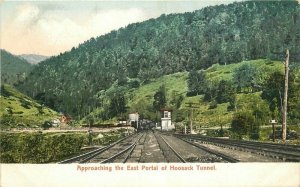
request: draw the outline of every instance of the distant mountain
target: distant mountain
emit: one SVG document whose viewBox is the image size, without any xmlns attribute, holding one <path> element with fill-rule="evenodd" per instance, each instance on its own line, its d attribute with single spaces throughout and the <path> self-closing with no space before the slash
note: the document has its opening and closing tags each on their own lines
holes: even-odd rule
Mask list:
<svg viewBox="0 0 300 187">
<path fill-rule="evenodd" d="M 113 85 L 133 87 L 149 83 L 151 79 L 178 72 L 206 69 L 215 64 L 227 65 L 253 59 L 259 59 L 284 60 L 285 49 L 290 49 L 291 61 L 295 62 L 300 60 L 295 54 L 300 54 L 300 6 L 297 1 L 245 1 L 227 5 L 211 6 L 196 11 L 179 14 L 162 15 L 156 19 L 152 19 L 139 23 L 131 24 L 124 28 L 96 38 L 92 38 L 69 51 L 48 59 L 38 64 L 24 82 L 18 86 L 20 90 L 45 104 L 59 111 L 63 111 L 80 118 L 96 108 L 100 107 L 108 101 L 103 100 L 103 96 Z M 115 95 L 110 93 L 109 97 Z"/>
<path fill-rule="evenodd" d="M 4 50 L 1 49 L 0 51 L 1 61 L 0 59 L 1 68 L 0 66 L 1 74 L 1 83 L 4 83 L 12 85 L 20 81 L 26 80 L 25 79 L 25 78 L 29 73 L 32 69 L 32 65 L 25 60 Z"/>
<path fill-rule="evenodd" d="M 47 56 L 32 54 L 23 54 L 18 56 L 24 59 L 30 63 L 31 64 L 37 64 L 42 61 L 46 60 L 46 59 L 50 57 Z"/>
</svg>

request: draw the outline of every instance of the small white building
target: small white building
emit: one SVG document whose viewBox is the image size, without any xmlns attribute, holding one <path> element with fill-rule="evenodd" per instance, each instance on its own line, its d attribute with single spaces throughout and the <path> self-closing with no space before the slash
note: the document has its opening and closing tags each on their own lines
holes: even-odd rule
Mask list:
<svg viewBox="0 0 300 187">
<path fill-rule="evenodd" d="M 139 121 L 139 113 L 135 112 L 136 113 L 129 113 L 129 123 L 132 127 L 133 124 L 136 124 L 136 128 L 138 129 Z"/>
<path fill-rule="evenodd" d="M 53 119 L 52 122 L 52 126 L 55 127 L 59 127 L 61 123 L 59 119 Z"/>
<path fill-rule="evenodd" d="M 127 125 L 127 121 L 119 121 L 118 125 Z"/>
<path fill-rule="evenodd" d="M 171 118 L 171 114 L 172 110 L 170 109 L 164 108 L 160 110 L 162 111 L 161 125 L 161 130 L 163 131 L 167 131 L 175 129 L 175 125 L 173 124 L 172 123 Z"/>
</svg>

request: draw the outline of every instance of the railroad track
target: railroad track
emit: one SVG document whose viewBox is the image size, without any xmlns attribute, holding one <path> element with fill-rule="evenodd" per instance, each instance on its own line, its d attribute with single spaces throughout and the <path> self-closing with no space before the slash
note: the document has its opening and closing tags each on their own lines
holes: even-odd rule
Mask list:
<svg viewBox="0 0 300 187">
<path fill-rule="evenodd" d="M 135 148 L 137 144 L 145 134 L 145 133 L 142 134 L 137 136 L 136 140 L 124 149 L 118 152 L 113 154 L 113 155 L 108 158 L 101 161 L 100 163 L 111 163 L 115 161 L 119 163 L 126 163 L 126 162 L 129 158 Z"/>
<path fill-rule="evenodd" d="M 239 162 L 240 161 L 230 156 L 219 152 L 208 148 L 204 146 L 202 146 L 193 142 L 189 141 L 188 140 L 177 137 L 178 138 L 187 143 L 191 145 L 192 146 L 197 147 L 197 148 L 209 153 L 210 154 L 214 155 L 220 158 L 222 158 L 222 160 L 224 160 L 228 162 L 233 163 Z M 172 134 L 170 133 L 161 133 L 164 135 L 168 136 L 172 136 Z"/>
<path fill-rule="evenodd" d="M 117 144 L 104 151 L 92 158 L 86 161 L 86 162 L 93 163 L 111 163 L 115 161 L 113 160 L 119 159 L 115 162 L 124 163 L 125 163 L 130 156 L 135 147 L 137 143 L 144 135 L 144 133 L 138 133 L 136 135 L 124 140 Z"/>
<path fill-rule="evenodd" d="M 220 147 L 243 151 L 274 158 L 289 162 L 300 162 L 300 146 L 290 145 L 283 145 L 271 143 L 265 143 L 249 141 L 245 141 L 233 140 L 216 138 L 208 137 L 193 135 L 174 135 L 177 137 L 182 139 L 183 140 L 191 142 L 195 144 L 194 142 L 200 142 L 206 144 L 212 144 Z M 198 144 L 197 144 L 195 145 L 202 146 Z"/>
<path fill-rule="evenodd" d="M 168 149 L 170 149 L 182 163 L 186 163 L 185 159 L 169 144 L 161 134 L 158 134 L 154 132 L 154 136 L 156 137 L 157 141 L 160 145 L 161 149 L 162 147 L 162 141 L 163 143 L 163 144 L 167 145 Z M 166 156 L 165 152 L 164 154 L 167 161 L 168 160 L 170 161 Z M 166 151 L 166 149 L 164 148 L 161 150 Z"/>
<path fill-rule="evenodd" d="M 181 139 L 184 141 L 192 145 L 209 153 L 218 156 L 216 157 L 221 157 L 222 159 L 227 161 L 231 163 L 236 163 L 240 161 L 232 157 L 227 155 L 214 150 L 210 149 L 206 147 L 195 143 L 184 139 Z"/>
<path fill-rule="evenodd" d="M 60 162 L 59 163 L 59 164 L 70 163 L 83 163 L 92 162 L 95 157 L 100 157 L 98 156 L 106 152 L 111 149 L 112 149 L 116 146 L 125 142 L 129 142 L 133 140 L 137 137 L 142 137 L 141 135 L 137 134 L 132 134 L 117 141 L 104 147 L 82 154 L 78 156 L 67 159 Z M 122 154 L 126 153 L 129 149 L 131 153 L 136 144 L 136 142 L 134 142 L 134 143 L 127 147 L 126 146 L 126 151 L 122 150 Z M 109 162 L 109 160 L 108 160 L 104 162 Z M 109 159 L 112 160 L 113 158 Z M 129 154 L 128 158 L 130 156 Z M 124 143 L 127 144 L 129 143 Z M 126 160 L 128 159 L 127 157 Z"/>
</svg>

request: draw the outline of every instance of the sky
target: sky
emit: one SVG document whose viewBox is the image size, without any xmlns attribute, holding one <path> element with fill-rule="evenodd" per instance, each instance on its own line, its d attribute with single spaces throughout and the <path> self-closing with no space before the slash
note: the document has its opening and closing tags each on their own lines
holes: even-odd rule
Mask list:
<svg viewBox="0 0 300 187">
<path fill-rule="evenodd" d="M 50 56 L 57 55 L 62 52 L 67 51 L 81 43 L 91 38 L 106 34 L 113 30 L 116 30 L 131 23 L 141 22 L 149 19 L 158 17 L 163 14 L 190 12 L 200 9 L 207 6 L 232 3 L 234 0 L 209 0 L 187 1 L 141 1 L 137 0 L 133 1 L 90 1 L 86 2 L 82 1 L 3 1 L 0 0 L 1 15 L 0 20 L 1 33 L 0 38 L 0 48 L 17 55 L 24 54 L 36 54 Z"/>
</svg>

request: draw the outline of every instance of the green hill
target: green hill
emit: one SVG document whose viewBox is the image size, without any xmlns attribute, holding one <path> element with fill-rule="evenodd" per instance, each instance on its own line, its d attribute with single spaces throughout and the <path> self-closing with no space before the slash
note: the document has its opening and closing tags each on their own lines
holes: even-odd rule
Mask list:
<svg viewBox="0 0 300 187">
<path fill-rule="evenodd" d="M 8 85 L 5 84 L 1 86 L 0 107 L 1 128 L 22 127 L 22 128 L 27 127 L 40 127 L 46 120 L 50 120 L 58 116 L 56 112 L 38 103 L 29 97 L 21 93 L 15 89 Z"/>
<path fill-rule="evenodd" d="M 187 120 L 188 108 L 186 107 L 186 103 L 191 102 L 195 103 L 199 103 L 199 108 L 195 109 L 194 116 L 194 120 L 197 124 L 208 127 L 215 126 L 222 124 L 228 125 L 232 119 L 233 111 L 229 112 L 227 110 L 228 103 L 218 104 L 215 109 L 209 109 L 211 102 L 207 102 L 203 101 L 203 95 L 196 96 L 192 97 L 186 97 L 187 87 L 187 82 L 188 72 L 184 72 L 165 76 L 156 80 L 149 84 L 142 86 L 138 89 L 134 90 L 128 94 L 130 98 L 128 106 L 140 106 L 141 103 L 148 106 L 152 105 L 153 101 L 153 95 L 159 88 L 162 84 L 166 85 L 168 105 L 172 105 L 171 101 L 175 94 L 179 94 L 185 97 L 180 106 L 179 111 L 183 112 L 184 118 L 186 122 Z M 233 77 L 233 71 L 237 68 L 241 66 L 246 63 L 250 63 L 260 69 L 264 71 L 266 76 L 270 75 L 273 71 L 283 71 L 283 67 L 282 63 L 278 62 L 268 62 L 264 60 L 255 60 L 253 61 L 247 61 L 235 64 L 226 65 L 215 65 L 205 71 L 209 80 L 217 81 L 217 82 L 223 79 L 226 80 L 231 80 Z M 237 102 L 241 110 L 250 110 L 254 102 L 261 105 L 261 107 L 268 107 L 267 103 L 260 98 L 260 92 L 250 94 L 238 94 Z"/>
<path fill-rule="evenodd" d="M 154 94 L 159 90 L 160 86 L 165 85 L 166 90 L 167 106 L 173 108 L 173 121 L 175 121 L 187 123 L 190 110 L 187 106 L 188 102 L 198 103 L 198 108 L 194 110 L 193 120 L 196 127 L 220 127 L 221 123 L 224 126 L 229 126 L 233 118 L 233 115 L 238 111 L 243 111 L 251 113 L 257 109 L 264 111 L 266 115 L 262 123 L 267 126 L 268 120 L 271 119 L 271 115 L 268 102 L 261 97 L 262 92 L 258 91 L 253 93 L 237 93 L 236 106 L 237 104 L 237 111 L 228 111 L 227 107 L 229 106 L 229 102 L 218 104 L 214 107 L 210 107 L 215 101 L 205 101 L 203 94 L 198 96 L 188 97 L 186 96 L 188 89 L 187 79 L 189 72 L 182 72 L 169 75 L 166 75 L 157 79 L 151 79 L 149 83 L 136 88 L 124 88 L 122 89 L 125 93 L 127 100 L 128 112 L 138 112 L 145 118 L 154 120 L 158 117 L 156 112 L 153 108 Z M 254 60 L 252 61 L 244 61 L 236 64 L 224 65 L 214 65 L 206 70 L 205 71 L 209 81 L 219 82 L 222 80 L 232 81 L 234 71 L 246 64 L 250 64 L 257 68 L 257 74 L 262 85 L 269 78 L 272 73 L 277 72 L 283 73 L 284 69 L 284 65 L 280 61 L 258 60 Z M 97 121 L 101 123 L 101 115 L 108 107 L 103 106 L 105 109 L 96 110 L 90 114 Z M 299 67 L 295 70 L 297 78 L 295 78 L 296 84 L 292 86 L 300 85 L 299 79 L 300 75 L 300 68 L 299 64 L 295 64 Z M 296 103 L 295 104 L 300 106 L 300 100 L 296 98 Z M 297 109 L 293 109 L 297 114 L 299 116 Z M 179 102 L 179 106 L 177 108 L 175 104 Z M 300 95 L 298 88 L 296 94 Z M 292 123 L 295 124 L 299 123 L 299 121 Z M 182 100 L 178 99 L 181 95 Z M 118 119 L 112 119 L 116 122 Z M 109 93 L 113 91 L 108 90 Z"/>
<path fill-rule="evenodd" d="M 1 56 L 0 62 L 1 82 L 1 83 L 8 84 L 12 85 L 21 81 L 24 81 L 26 76 L 28 75 L 32 68 L 32 65 L 28 63 L 25 59 L 22 58 L 12 54 L 6 51 L 1 49 L 0 52 L 0 58 Z"/>
<path fill-rule="evenodd" d="M 17 86 L 21 91 L 50 107 L 70 114 L 80 119 L 91 111 L 98 108 L 108 102 L 98 97 L 115 85 L 122 86 L 128 86 L 133 78 L 140 86 L 152 79 L 175 73 L 209 68 L 214 64 L 226 65 L 254 59 L 265 58 L 273 60 L 283 60 L 286 48 L 290 49 L 291 61 L 299 61 L 299 53 L 300 49 L 298 44 L 300 40 L 300 5 L 295 1 L 246 1 L 231 4 L 207 7 L 197 11 L 179 14 L 162 15 L 158 18 L 132 24 L 111 33 L 91 39 L 68 51 L 44 61 L 37 65 L 25 81 Z"/>
</svg>

